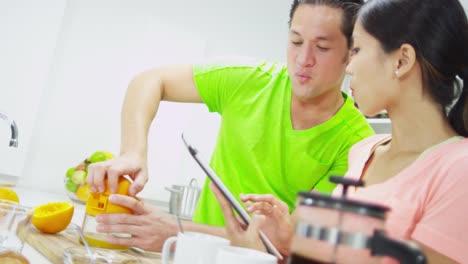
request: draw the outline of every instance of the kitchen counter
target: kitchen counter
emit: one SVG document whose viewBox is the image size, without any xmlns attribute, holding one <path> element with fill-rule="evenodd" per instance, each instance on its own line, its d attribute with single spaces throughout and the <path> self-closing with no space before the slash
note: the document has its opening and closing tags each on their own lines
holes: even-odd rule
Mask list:
<svg viewBox="0 0 468 264">
<path fill-rule="evenodd" d="M 11 189 L 13 189 L 18 195 L 20 199 L 20 203 L 25 206 L 34 207 L 45 203 L 59 201 L 71 201 L 66 194 L 57 194 L 46 192 L 42 192 L 23 188 L 15 187 Z M 52 263 L 40 253 L 31 246 L 29 244 L 25 243 L 24 247 L 22 252 L 31 264 L 49 264 Z M 80 225 L 84 215 L 84 206 L 75 202 L 75 209 L 73 217 L 72 222 Z"/>
<path fill-rule="evenodd" d="M 18 195 L 20 199 L 20 203 L 26 206 L 33 207 L 50 202 L 65 201 L 73 202 L 75 206 L 72 222 L 80 226 L 82 225 L 82 223 L 85 211 L 85 205 L 72 201 L 65 193 L 61 194 L 46 192 L 39 191 L 23 188 L 17 187 L 13 188 Z M 53 262 L 51 262 L 34 248 L 25 242 L 25 244 L 22 252 L 30 262 L 32 264 L 49 264 Z M 167 202 L 155 201 L 148 201 L 161 209 L 167 211 Z"/>
</svg>

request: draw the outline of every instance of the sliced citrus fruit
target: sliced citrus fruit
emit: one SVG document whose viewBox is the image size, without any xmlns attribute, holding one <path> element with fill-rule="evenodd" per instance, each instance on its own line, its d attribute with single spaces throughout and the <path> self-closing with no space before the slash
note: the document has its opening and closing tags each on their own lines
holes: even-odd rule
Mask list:
<svg viewBox="0 0 468 264">
<path fill-rule="evenodd" d="M 67 202 L 53 202 L 38 206 L 34 208 L 34 213 L 32 218 L 32 222 L 35 227 L 39 230 L 44 233 L 52 234 L 57 233 L 66 229 L 70 222 L 73 216 L 74 210 L 74 204 Z"/>
<path fill-rule="evenodd" d="M 12 201 L 16 203 L 19 203 L 19 198 L 15 191 L 11 190 L 12 189 L 0 187 L 0 199 L 2 199 Z"/>
</svg>

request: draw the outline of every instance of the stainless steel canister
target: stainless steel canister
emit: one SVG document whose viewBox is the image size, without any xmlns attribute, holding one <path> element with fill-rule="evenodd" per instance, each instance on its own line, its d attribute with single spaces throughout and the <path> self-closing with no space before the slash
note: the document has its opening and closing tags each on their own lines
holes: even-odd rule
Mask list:
<svg viewBox="0 0 468 264">
<path fill-rule="evenodd" d="M 186 220 L 191 220 L 195 210 L 201 191 L 201 189 L 198 185 L 197 179 L 193 178 L 188 185 L 173 185 L 170 187 L 164 187 L 171 193 L 169 203 L 169 213 L 174 214 L 178 213 L 179 217 Z"/>
</svg>

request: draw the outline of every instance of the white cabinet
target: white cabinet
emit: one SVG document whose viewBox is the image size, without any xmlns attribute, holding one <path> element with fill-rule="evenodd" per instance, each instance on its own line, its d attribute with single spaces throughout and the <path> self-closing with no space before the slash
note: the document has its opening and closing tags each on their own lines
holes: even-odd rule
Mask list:
<svg viewBox="0 0 468 264">
<path fill-rule="evenodd" d="M 3 38 L 0 42 L 0 111 L 5 113 L 18 124 L 19 132 L 19 143 L 18 148 L 9 148 L 10 125 L 0 119 L 0 176 L 10 176 L 17 177 L 22 175 L 22 173 L 35 123 L 36 116 L 39 109 L 39 104 L 43 89 L 47 83 L 50 63 L 53 54 L 65 3 L 60 0 L 30 1 L 23 0 L 14 1 L 0 1 L 0 34 Z"/>
<path fill-rule="evenodd" d="M 368 118 L 368 121 L 374 130 L 376 134 L 383 134 L 383 133 L 387 134 L 391 133 L 391 123 L 390 119 L 386 118 Z"/>
</svg>

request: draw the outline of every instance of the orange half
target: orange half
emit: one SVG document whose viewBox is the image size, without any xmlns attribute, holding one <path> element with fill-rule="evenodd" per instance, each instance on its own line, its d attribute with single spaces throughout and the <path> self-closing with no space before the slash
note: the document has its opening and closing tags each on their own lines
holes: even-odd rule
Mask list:
<svg viewBox="0 0 468 264">
<path fill-rule="evenodd" d="M 64 230 L 70 223 L 73 216 L 74 211 L 74 207 L 73 203 L 65 202 L 53 202 L 38 206 L 34 208 L 34 213 L 32 218 L 32 222 L 35 227 L 43 233 L 54 234 Z"/>
</svg>

